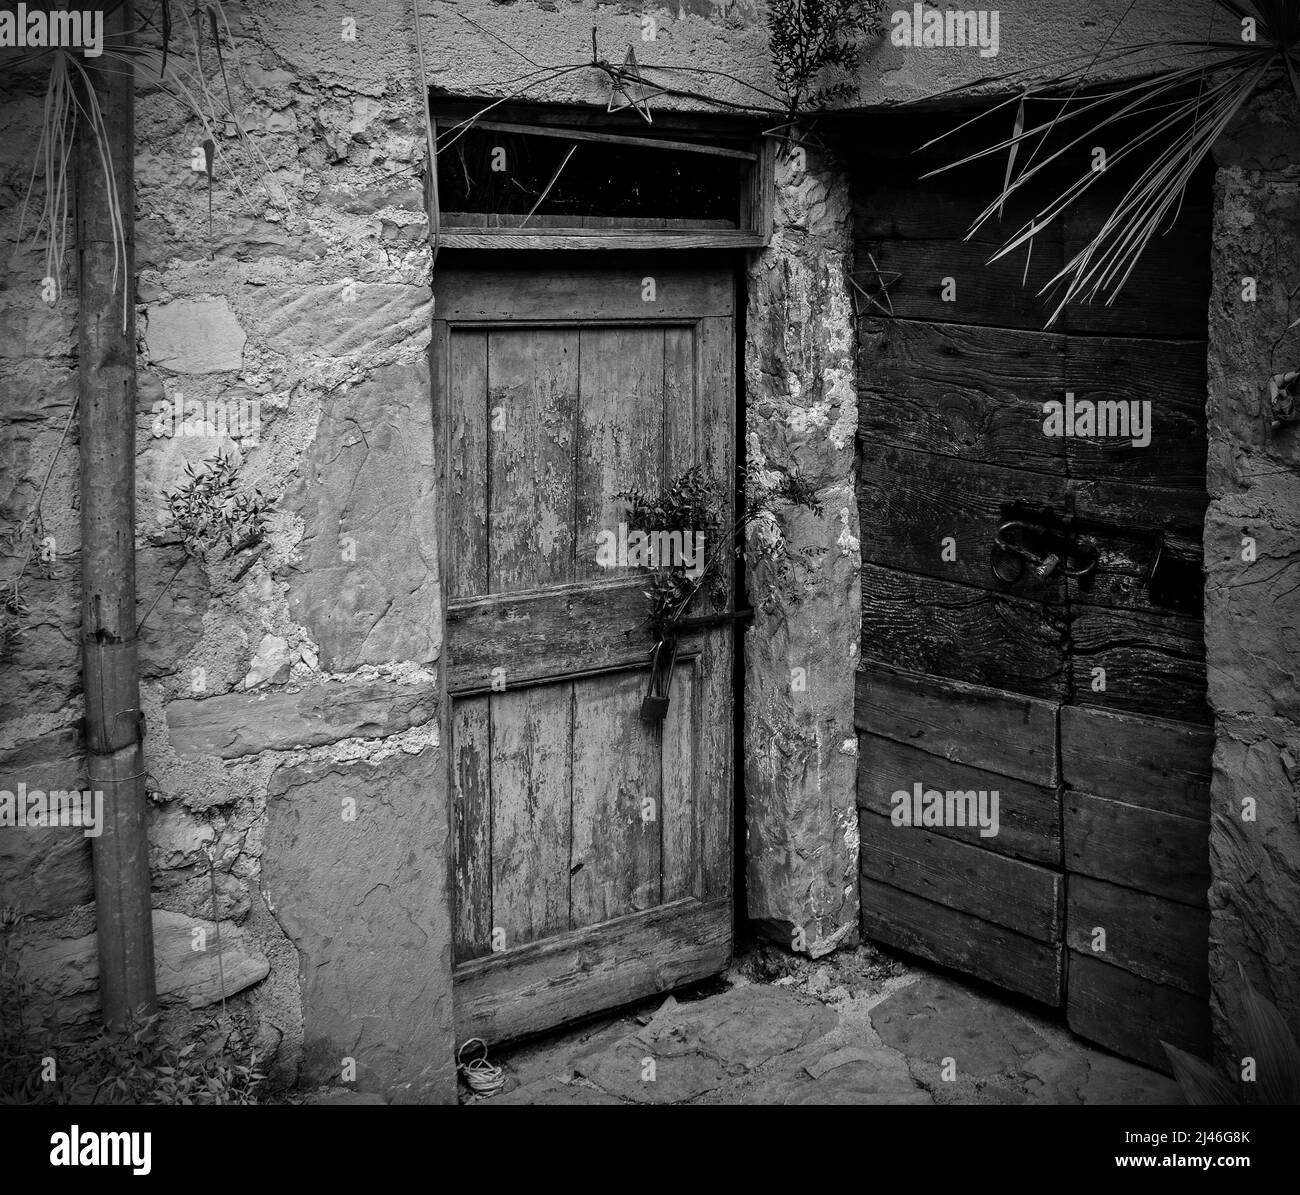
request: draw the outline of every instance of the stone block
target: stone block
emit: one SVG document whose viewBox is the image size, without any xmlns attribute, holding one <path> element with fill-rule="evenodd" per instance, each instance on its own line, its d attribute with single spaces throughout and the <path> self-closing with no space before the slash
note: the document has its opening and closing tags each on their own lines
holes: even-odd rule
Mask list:
<svg viewBox="0 0 1300 1195">
<path fill-rule="evenodd" d="M 264 899 L 299 952 L 304 1028 L 303 1081 L 318 1084 L 337 1079 L 345 1056 L 356 1060 L 358 1090 L 383 1094 L 392 1102 L 455 1102 L 450 920 L 447 891 L 449 838 L 447 800 L 439 753 L 428 748 L 418 755 L 396 754 L 378 763 L 304 763 L 279 768 L 270 779 L 262 879 Z M 344 820 L 350 803 L 356 817 Z"/>
<path fill-rule="evenodd" d="M 422 363 L 378 369 L 363 383 L 327 397 L 316 437 L 304 460 L 301 479 L 286 499 L 290 510 L 304 521 L 305 530 L 299 549 L 301 558 L 290 580 L 289 607 L 293 617 L 307 627 L 320 649 L 321 667 L 327 671 L 346 671 L 360 664 L 396 661 L 428 663 L 437 658 L 441 646 L 439 585 L 432 480 L 435 465 L 427 364 Z"/>
<path fill-rule="evenodd" d="M 231 759 L 266 751 L 318 746 L 348 738 L 381 738 L 430 721 L 437 711 L 437 695 L 432 685 L 373 681 L 357 683 L 324 682 L 293 691 L 228 693 L 201 700 L 176 700 L 167 705 L 167 722 L 172 748 L 182 759 L 208 755 Z"/>
<path fill-rule="evenodd" d="M 161 368 L 180 373 L 209 374 L 241 370 L 243 362 L 243 351 L 247 338 L 234 312 L 224 297 L 197 300 L 180 299 L 149 308 L 146 336 L 150 362 Z"/>
</svg>

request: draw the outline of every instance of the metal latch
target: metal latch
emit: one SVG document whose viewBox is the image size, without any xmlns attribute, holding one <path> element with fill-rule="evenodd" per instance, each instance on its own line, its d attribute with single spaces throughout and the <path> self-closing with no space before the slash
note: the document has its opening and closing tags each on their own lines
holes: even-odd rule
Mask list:
<svg viewBox="0 0 1300 1195">
<path fill-rule="evenodd" d="M 995 577 L 1008 585 L 1022 580 L 1028 563 L 1034 579 L 1042 581 L 1056 575 L 1080 580 L 1092 574 L 1097 567 L 1097 552 L 1089 545 L 1079 545 L 1069 531 L 1026 520 L 1012 519 L 1001 524 L 996 532 L 991 553 L 991 566 Z"/>
</svg>

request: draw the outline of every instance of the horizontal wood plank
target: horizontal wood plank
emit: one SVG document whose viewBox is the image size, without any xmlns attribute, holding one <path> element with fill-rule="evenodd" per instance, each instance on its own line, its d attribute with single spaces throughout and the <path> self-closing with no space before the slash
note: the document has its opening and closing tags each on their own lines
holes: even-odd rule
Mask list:
<svg viewBox="0 0 1300 1195">
<path fill-rule="evenodd" d="M 1061 709 L 1060 730 L 1061 757 L 1065 783 L 1071 788 L 1162 812 L 1200 820 L 1209 820 L 1209 786 L 1214 737 L 1210 729 L 1162 718 L 1140 717 L 1087 705 L 1070 705 Z"/>
<path fill-rule="evenodd" d="M 1064 337 L 1044 333 L 924 321 L 861 319 L 858 326 L 859 437 L 867 460 L 883 445 L 917 449 L 989 464 L 1063 475 L 1066 441 L 1043 435 L 1042 402 L 1061 392 L 1064 379 Z"/>
<path fill-rule="evenodd" d="M 1201 620 L 1134 609 L 1121 609 L 1081 603 L 1072 606 L 1070 623 L 1071 665 L 1075 690 L 1091 703 L 1142 716 L 1163 716 L 1187 722 L 1208 723 L 1212 717 L 1206 701 L 1206 672 L 1204 658 L 1204 634 Z M 1096 668 L 1105 669 L 1105 690 L 1093 689 Z"/>
<path fill-rule="evenodd" d="M 706 903 L 684 900 L 466 963 L 455 969 L 453 987 L 457 1042 L 478 1036 L 492 1046 L 564 1025 L 593 1013 L 690 983 L 723 970 L 731 959 L 732 911 L 729 899 Z"/>
<path fill-rule="evenodd" d="M 1072 335 L 1066 338 L 1063 392 L 1044 397 L 1063 399 L 1065 390 L 1093 402 L 1151 402 L 1150 444 L 1135 448 L 1130 441 L 1107 438 L 1068 437 L 1064 439 L 1071 477 L 1156 484 L 1164 488 L 1188 488 L 1200 491 L 1205 489 L 1207 372 L 1206 315 L 1202 312 L 1196 340 L 1165 340 L 1136 338 L 1121 318 L 1112 314 L 1112 323 L 1102 331 L 1124 331 L 1121 335 Z"/>
<path fill-rule="evenodd" d="M 894 825 L 889 818 L 865 811 L 860 814 L 860 868 L 865 877 L 1012 930 L 1036 940 L 1053 943 L 1062 938 L 1063 878 L 1059 873 L 918 827 Z"/>
<path fill-rule="evenodd" d="M 1162 1040 L 1206 1059 L 1211 1055 L 1208 1000 L 1148 979 L 1089 956 L 1069 951 L 1066 1010 L 1069 1027 L 1081 1036 L 1129 1058 L 1135 1059 L 1167 1074 L 1172 1072 L 1161 1044 Z"/>
<path fill-rule="evenodd" d="M 1006 928 L 864 877 L 860 884 L 863 931 L 869 938 L 967 973 L 1054 1007 L 1061 1004 L 1062 948 L 1023 936 Z"/>
<path fill-rule="evenodd" d="M 902 743 L 946 760 L 1049 787 L 1057 784 L 1056 753 L 1056 703 L 986 686 L 969 684 L 867 661 L 857 670 L 855 724 L 860 730 Z"/>
<path fill-rule="evenodd" d="M 1024 578 L 1010 586 L 992 573 L 991 551 L 998 528 L 1020 505 L 1044 509 L 1062 506 L 1060 480 L 1047 475 L 904 449 L 882 447 L 862 457 L 858 482 L 862 559 L 866 562 L 972 586 L 1042 602 L 1061 602 L 1064 598 L 1064 578 L 1058 574 L 1037 582 L 1026 568 Z M 947 539 L 956 541 L 952 551 L 944 548 Z"/>
<path fill-rule="evenodd" d="M 1045 699 L 1062 699 L 1066 693 L 1065 616 L 1059 609 L 977 588 L 883 568 L 868 563 L 862 566 L 863 631 L 862 657 L 898 667 Z"/>
<path fill-rule="evenodd" d="M 1153 982 L 1170 985 L 1202 998 L 1208 997 L 1208 911 L 1080 875 L 1070 875 L 1067 885 L 1066 945 L 1071 949 L 1117 966 Z M 1105 946 L 1103 950 L 1094 950 L 1094 941 Z M 1104 942 L 1096 934 L 1104 930 Z"/>
<path fill-rule="evenodd" d="M 855 281 L 869 292 L 887 281 L 889 304 L 895 318 L 1038 330 L 1062 331 L 1046 327 L 1054 305 L 1036 293 L 1057 271 L 1048 254 L 1034 250 L 1026 270 L 1026 251 L 1022 248 L 996 261 L 990 261 L 998 246 L 958 240 L 858 240 L 855 249 Z M 943 298 L 945 291 L 953 295 L 950 301 Z M 955 293 L 945 280 L 951 278 Z"/>
<path fill-rule="evenodd" d="M 1061 863 L 1060 803 L 1055 790 L 1019 779 L 983 771 L 874 734 L 860 734 L 857 797 L 859 808 L 888 817 L 893 812 L 893 794 L 899 791 L 911 792 L 918 781 L 926 788 L 941 791 L 998 790 L 1000 830 L 995 836 L 981 837 L 978 826 L 930 827 L 931 832 L 978 848 L 1058 867 Z"/>
<path fill-rule="evenodd" d="M 457 694 L 491 689 L 494 668 L 503 666 L 506 686 L 536 679 L 648 663 L 652 643 L 646 623 L 649 611 L 644 579 L 635 577 L 600 583 L 585 582 L 526 593 L 497 595 L 449 604 L 448 614 L 451 645 L 448 681 L 450 690 Z"/>
<path fill-rule="evenodd" d="M 1206 907 L 1210 880 L 1208 823 L 1067 789 L 1063 799 L 1064 852 L 1067 870 L 1198 907 Z"/>
<path fill-rule="evenodd" d="M 600 269 L 584 265 L 565 270 L 545 271 L 495 261 L 491 270 L 472 259 L 455 269 L 441 268 L 434 275 L 433 288 L 436 316 L 454 323 L 542 322 L 552 324 L 568 320 L 607 321 L 695 320 L 707 316 L 728 316 L 734 313 L 734 284 L 727 272 L 690 267 L 658 258 L 628 263 L 621 269 Z M 518 233 L 505 231 L 458 235 L 490 238 L 503 248 Z M 670 234 L 650 234 L 648 248 L 660 247 Z M 654 279 L 653 299 L 642 298 L 650 292 L 645 280 Z M 639 247 L 625 242 L 623 248 Z"/>
</svg>

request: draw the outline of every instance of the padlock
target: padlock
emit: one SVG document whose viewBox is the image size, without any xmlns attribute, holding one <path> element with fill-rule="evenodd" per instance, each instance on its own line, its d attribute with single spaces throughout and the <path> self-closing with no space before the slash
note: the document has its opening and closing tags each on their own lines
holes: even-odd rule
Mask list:
<svg viewBox="0 0 1300 1195">
<path fill-rule="evenodd" d="M 660 723 L 665 718 L 669 707 L 671 682 L 677 656 L 678 644 L 674 637 L 671 642 L 671 652 L 666 670 L 661 669 L 667 643 L 661 638 L 652 649 L 647 693 L 643 699 L 640 712 L 641 719 L 648 723 Z"/>
</svg>

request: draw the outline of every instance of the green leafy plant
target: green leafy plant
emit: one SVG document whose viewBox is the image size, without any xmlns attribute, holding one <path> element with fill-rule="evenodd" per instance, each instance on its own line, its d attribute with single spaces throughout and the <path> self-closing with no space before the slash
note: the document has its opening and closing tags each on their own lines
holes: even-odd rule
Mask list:
<svg viewBox="0 0 1300 1195">
<path fill-rule="evenodd" d="M 1228 23 L 1215 31 L 1213 18 L 1203 36 L 1109 46 L 1120 26 L 1114 27 L 1101 50 L 1056 64 L 1064 68 L 926 144 L 922 150 L 953 136 L 970 139 L 975 123 L 1015 107 L 1012 133 L 924 176 L 1006 154 L 1005 185 L 974 221 L 970 234 L 1002 213 L 1009 198 L 1071 154 L 1090 160 L 1089 148 L 1109 142 L 1105 170 L 1093 170 L 1091 162 L 1005 242 L 992 260 L 1026 248 L 1116 167 L 1132 173 L 1132 183 L 1090 239 L 1041 290 L 1057 302 L 1046 325 L 1052 325 L 1069 302 L 1117 298 L 1151 240 L 1174 223 L 1189 181 L 1208 158 L 1214 143 L 1269 78 L 1286 77 L 1300 100 L 1300 0 L 1213 0 L 1212 15 Z M 1096 70 L 1141 72 L 1137 80 L 1096 84 Z M 1008 82 L 1028 73 L 1020 70 L 981 83 Z M 1044 115 L 1031 117 L 1031 104 Z"/>
<path fill-rule="evenodd" d="M 189 555 L 204 562 L 227 558 L 260 542 L 264 534 L 269 501 L 258 489 L 244 489 L 240 484 L 237 460 L 223 451 L 215 458 L 197 467 L 188 461 L 184 467 L 188 481 L 167 496 L 167 505 Z"/>
<path fill-rule="evenodd" d="M 1161 1042 L 1185 1098 L 1190 1105 L 1255 1104 L 1300 1106 L 1300 1049 L 1276 1006 L 1257 991 L 1239 967 L 1242 983 L 1242 1022 L 1238 1036 L 1246 1058 L 1253 1060 L 1255 1079 L 1249 1083 L 1233 1072 L 1222 1073 L 1207 1062 L 1166 1042 Z"/>
<path fill-rule="evenodd" d="M 857 85 L 846 80 L 819 87 L 814 86 L 817 77 L 827 68 L 852 73 L 861 63 L 865 43 L 879 36 L 883 30 L 881 0 L 770 0 L 767 17 L 770 50 L 774 63 L 777 87 L 786 101 L 788 117 L 832 103 L 854 98 Z"/>
<path fill-rule="evenodd" d="M 119 1034 L 102 1029 L 87 1038 L 69 1030 L 52 1031 L 27 1025 L 33 991 L 24 977 L 13 939 L 22 919 L 12 910 L 6 910 L 0 926 L 0 1105 L 154 1104 L 243 1105 L 258 1103 L 268 1076 L 262 1071 L 249 1016 L 242 1010 L 226 1015 L 204 1017 L 185 1027 L 164 1028 L 160 1016 L 138 1017 Z M 53 1077 L 49 1078 L 48 1059 L 53 1061 Z"/>
<path fill-rule="evenodd" d="M 668 530 L 703 534 L 705 557 L 697 577 L 692 578 L 681 566 L 662 565 L 654 570 L 646 594 L 652 608 L 648 621 L 657 635 L 685 616 L 699 593 L 704 592 L 713 608 L 726 608 L 730 598 L 725 573 L 719 566 L 724 559 L 742 556 L 744 531 L 751 522 L 762 517 L 773 517 L 771 501 L 776 497 L 820 515 L 823 511 L 813 486 L 794 468 L 780 473 L 776 485 L 765 488 L 757 483 L 757 469 L 751 464 L 746 467 L 744 492 L 751 496 L 737 517 L 727 523 L 728 501 L 722 487 L 698 464 L 674 478 L 664 489 L 654 492 L 631 489 L 615 494 L 628 505 L 627 524 L 630 530 L 649 532 Z"/>
</svg>

